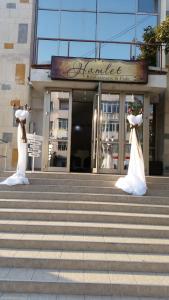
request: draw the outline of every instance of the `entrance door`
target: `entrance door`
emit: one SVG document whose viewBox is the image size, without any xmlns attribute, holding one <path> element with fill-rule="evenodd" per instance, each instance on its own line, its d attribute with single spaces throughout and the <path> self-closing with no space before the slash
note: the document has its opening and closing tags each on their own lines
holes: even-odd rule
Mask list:
<svg viewBox="0 0 169 300">
<path fill-rule="evenodd" d="M 73 90 L 72 97 L 72 121 L 71 144 L 71 153 L 70 172 L 91 172 L 91 147 L 92 123 L 93 103 L 93 99 L 94 91 L 78 90 Z"/>
<path fill-rule="evenodd" d="M 98 89 L 98 92 L 94 100 L 93 109 L 93 123 L 92 156 L 92 160 L 93 172 L 101 173 L 124 174 L 127 172 L 130 156 L 130 147 L 129 140 L 130 130 L 129 125 L 127 121 L 127 114 L 129 105 L 131 105 L 131 102 L 138 102 L 142 104 L 143 108 L 145 107 L 144 102 L 144 95 L 137 95 L 118 93 L 105 93 L 101 92 L 101 85 Z M 147 136 L 143 136 L 143 131 L 148 133 L 147 126 L 147 122 L 144 122 L 142 127 L 141 125 L 139 129 L 140 138 L 141 142 L 144 147 L 144 155 L 148 156 Z"/>
<path fill-rule="evenodd" d="M 71 117 L 72 101 L 71 92 L 65 91 L 52 91 L 51 93 L 47 93 L 45 97 L 45 101 L 44 108 L 45 108 L 44 115 L 44 127 L 43 131 L 44 131 L 45 140 L 43 150 L 44 155 L 43 162 L 43 168 L 47 171 L 64 171 L 68 172 L 70 169 L 70 146 L 71 138 L 70 140 L 71 128 Z"/>
</svg>

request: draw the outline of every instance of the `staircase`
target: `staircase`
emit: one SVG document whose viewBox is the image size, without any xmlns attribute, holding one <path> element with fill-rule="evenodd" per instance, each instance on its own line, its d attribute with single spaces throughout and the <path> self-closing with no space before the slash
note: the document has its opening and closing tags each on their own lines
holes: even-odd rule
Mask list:
<svg viewBox="0 0 169 300">
<path fill-rule="evenodd" d="M 33 299 L 37 300 L 70 299 L 74 300 L 109 299 L 169 299 L 169 177 L 146 177 L 149 189 L 147 195 L 143 197 L 127 195 L 113 186 L 118 176 L 106 175 L 80 174 L 29 173 L 30 186 L 18 186 L 12 187 L 0 186 L 0 299 Z M 10 174 L 1 174 L 0 181 Z"/>
</svg>

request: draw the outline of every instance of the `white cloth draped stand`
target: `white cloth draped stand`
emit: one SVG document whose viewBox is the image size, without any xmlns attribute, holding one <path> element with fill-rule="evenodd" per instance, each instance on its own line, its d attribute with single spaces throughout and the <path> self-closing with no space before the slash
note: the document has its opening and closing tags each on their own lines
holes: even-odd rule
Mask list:
<svg viewBox="0 0 169 300">
<path fill-rule="evenodd" d="M 129 143 L 131 143 L 130 158 L 127 175 L 125 177 L 119 178 L 115 184 L 115 186 L 130 194 L 137 195 L 143 195 L 146 193 L 147 189 L 144 167 L 144 161 L 141 146 L 139 140 L 138 142 L 137 134 L 135 126 L 139 126 L 141 125 L 143 121 L 142 114 L 135 116 L 131 114 L 127 118 L 130 124 L 131 128 Z"/>
<path fill-rule="evenodd" d="M 28 178 L 25 177 L 26 168 L 27 158 L 27 143 L 23 141 L 22 136 L 23 133 L 22 130 L 20 122 L 18 126 L 17 137 L 18 155 L 18 161 L 17 166 L 16 173 L 4 180 L 5 181 L 0 182 L 1 185 L 8 185 L 10 186 L 20 184 L 29 184 Z M 15 112 L 15 117 L 21 121 L 28 119 L 29 113 L 27 110 L 22 110 L 20 109 Z"/>
</svg>

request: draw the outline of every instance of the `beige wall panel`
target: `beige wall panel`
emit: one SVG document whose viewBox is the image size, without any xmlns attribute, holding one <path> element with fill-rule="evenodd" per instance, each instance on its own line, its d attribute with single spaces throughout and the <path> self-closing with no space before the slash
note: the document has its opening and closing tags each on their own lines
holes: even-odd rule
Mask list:
<svg viewBox="0 0 169 300">
<path fill-rule="evenodd" d="M 12 43 L 4 43 L 4 48 L 7 49 L 13 49 L 14 48 L 14 44 Z"/>
<path fill-rule="evenodd" d="M 25 84 L 25 79 L 26 65 L 24 64 L 16 64 L 15 80 L 17 84 Z"/>
<path fill-rule="evenodd" d="M 17 148 L 13 148 L 15 149 L 12 149 L 12 156 L 11 161 L 12 159 L 11 163 L 12 167 L 16 167 L 17 166 L 18 156 L 18 152 Z"/>
</svg>

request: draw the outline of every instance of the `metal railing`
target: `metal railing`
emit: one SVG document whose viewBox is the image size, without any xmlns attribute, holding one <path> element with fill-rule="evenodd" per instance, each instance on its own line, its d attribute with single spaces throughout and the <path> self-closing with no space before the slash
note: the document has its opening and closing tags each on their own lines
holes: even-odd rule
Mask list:
<svg viewBox="0 0 169 300">
<path fill-rule="evenodd" d="M 156 66 L 161 68 L 160 69 L 162 70 L 163 64 L 163 52 L 164 52 L 163 48 L 164 48 L 162 44 L 160 43 L 154 43 L 132 42 L 117 41 L 95 40 L 91 40 L 73 39 L 57 38 L 53 38 L 39 37 L 41 38 L 37 38 L 34 45 L 34 49 L 33 64 L 37 65 L 38 64 L 44 64 L 39 62 L 38 61 L 38 54 L 40 50 L 39 48 L 40 42 L 44 41 L 48 42 L 65 43 L 64 46 L 64 55 L 62 51 L 56 51 L 56 53 L 51 53 L 51 55 L 70 57 L 81 57 L 85 58 L 106 59 L 110 59 L 133 60 L 137 60 L 140 53 L 139 50 L 141 46 L 157 46 L 158 48 L 156 58 Z M 79 48 L 80 44 L 93 44 L 94 48 L 90 50 L 85 53 L 85 49 L 83 55 L 79 55 L 79 56 L 73 54 L 73 46 L 75 46 L 75 43 L 78 43 L 77 47 Z M 110 54 L 107 58 L 102 52 L 103 49 L 104 51 L 104 46 L 108 46 L 109 45 L 113 45 L 117 47 L 117 51 L 113 50 L 116 55 L 116 58 L 113 53 L 112 51 L 112 57 Z M 120 47 L 121 46 L 128 46 L 128 55 L 126 58 L 126 47 L 123 52 L 125 55 L 120 54 L 122 51 L 118 51 L 118 47 Z M 118 58 L 116 54 L 119 54 Z M 58 46 L 59 48 L 59 43 Z"/>
</svg>

